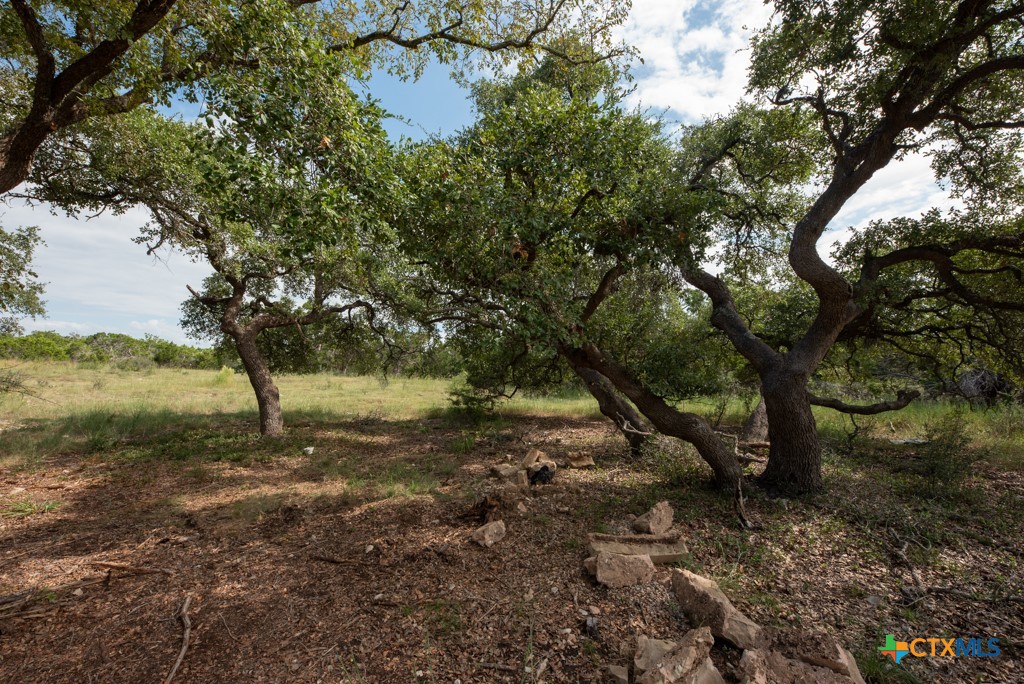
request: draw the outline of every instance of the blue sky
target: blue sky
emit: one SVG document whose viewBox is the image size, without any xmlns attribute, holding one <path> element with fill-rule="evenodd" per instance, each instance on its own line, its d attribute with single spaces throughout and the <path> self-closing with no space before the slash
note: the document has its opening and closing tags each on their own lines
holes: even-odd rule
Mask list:
<svg viewBox="0 0 1024 684">
<path fill-rule="evenodd" d="M 143 211 L 132 211 L 120 216 L 105 214 L 87 221 L 52 215 L 45 207 L 0 206 L 0 224 L 7 228 L 37 224 L 47 245 L 39 250 L 34 265 L 46 287 L 47 318 L 22 323 L 27 330 L 54 330 L 87 334 L 101 331 L 121 332 L 141 337 L 149 333 L 179 342 L 188 341 L 178 324 L 180 303 L 187 297 L 186 285 L 198 286 L 210 269 L 169 251 L 156 260 L 131 241 L 147 218 Z M 630 105 L 644 106 L 673 120 L 691 122 L 727 111 L 744 96 L 750 32 L 770 21 L 770 9 L 760 0 L 723 0 L 716 2 L 685 0 L 634 0 L 630 20 L 618 30 L 623 39 L 637 48 L 645 63 L 634 70 L 635 88 Z M 386 125 L 390 136 L 422 139 L 430 134 L 450 134 L 471 122 L 472 111 L 466 92 L 451 80 L 445 67 L 433 66 L 416 82 L 403 82 L 385 75 L 373 77 L 368 90 L 386 109 L 408 121 L 390 120 Z M 926 159 L 913 157 L 885 168 L 847 205 L 820 243 L 821 252 L 828 253 L 831 244 L 849 234 L 849 230 L 874 218 L 918 214 L 927 206 L 950 206 L 949 197 L 933 183 Z M 182 110 L 182 116 L 194 116 L 194 111 Z"/>
</svg>

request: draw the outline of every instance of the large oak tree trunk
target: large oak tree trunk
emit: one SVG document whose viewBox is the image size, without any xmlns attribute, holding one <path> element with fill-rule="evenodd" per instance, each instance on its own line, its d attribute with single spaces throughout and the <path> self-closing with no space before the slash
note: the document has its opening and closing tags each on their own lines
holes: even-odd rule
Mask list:
<svg viewBox="0 0 1024 684">
<path fill-rule="evenodd" d="M 763 379 L 762 389 L 768 420 L 770 447 L 768 465 L 759 479 L 764 485 L 793 493 L 806 493 L 820 491 L 823 486 L 821 474 L 821 445 L 807 390 L 807 379 L 804 374 L 779 374 Z"/>
<path fill-rule="evenodd" d="M 283 435 L 284 423 L 279 391 L 272 378 L 269 368 L 257 347 L 255 333 L 248 333 L 233 337 L 238 352 L 258 402 L 260 421 L 260 434 L 265 437 L 277 437 Z"/>
<path fill-rule="evenodd" d="M 628 443 L 632 456 L 639 456 L 642 448 L 649 436 L 646 423 L 631 404 L 622 397 L 608 379 L 596 370 L 569 362 L 573 369 L 597 401 L 602 414 L 612 421 Z"/>
</svg>

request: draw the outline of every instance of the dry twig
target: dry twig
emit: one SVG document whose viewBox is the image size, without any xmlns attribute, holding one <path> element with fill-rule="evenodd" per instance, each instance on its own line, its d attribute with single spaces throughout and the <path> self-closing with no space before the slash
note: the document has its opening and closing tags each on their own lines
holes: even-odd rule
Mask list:
<svg viewBox="0 0 1024 684">
<path fill-rule="evenodd" d="M 174 572 L 168 569 L 151 567 L 140 567 L 122 563 L 99 561 L 91 561 L 90 565 L 117 570 L 135 575 L 156 574 L 163 574 L 167 576 L 173 576 Z"/>
<path fill-rule="evenodd" d="M 179 616 L 183 624 L 183 630 L 182 647 L 172 669 L 166 679 L 164 684 L 170 684 L 181 664 L 186 654 L 189 644 L 191 628 L 191 622 L 188 614 L 188 610 L 191 603 L 192 597 L 187 596 L 179 612 Z"/>
</svg>

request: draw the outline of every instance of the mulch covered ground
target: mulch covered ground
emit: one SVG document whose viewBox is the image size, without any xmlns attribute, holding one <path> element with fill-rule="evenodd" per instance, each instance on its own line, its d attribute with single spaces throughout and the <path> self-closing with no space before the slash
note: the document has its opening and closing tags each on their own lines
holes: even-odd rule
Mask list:
<svg viewBox="0 0 1024 684">
<path fill-rule="evenodd" d="M 612 591 L 596 585 L 581 569 L 589 532 L 625 532 L 628 517 L 669 498 L 692 555 L 683 565 L 716 579 L 740 609 L 762 625 L 795 624 L 832 631 L 857 654 L 864 674 L 874 681 L 1024 682 L 1023 477 L 980 467 L 960 506 L 951 509 L 889 485 L 884 461 L 830 465 L 830 494 L 796 502 L 753 495 L 746 507 L 761 529 L 740 531 L 730 498 L 707 490 L 700 465 L 684 454 L 661 454 L 633 464 L 603 421 L 521 417 L 482 430 L 440 420 L 403 422 L 370 421 L 294 426 L 282 454 L 241 462 L 205 461 L 200 449 L 182 459 L 119 457 L 119 450 L 85 456 L 68 454 L 30 471 L 0 471 L 0 674 L 1 682 L 160 682 L 167 678 L 182 650 L 184 624 L 180 612 L 187 599 L 190 639 L 173 682 L 601 682 L 604 665 L 628 663 L 638 634 L 676 639 L 688 629 L 666 585 L 669 569 L 659 568 L 659 583 Z M 488 474 L 491 464 L 521 458 L 532 445 L 562 462 L 575 452 L 594 455 L 597 469 L 559 470 L 552 485 L 535 488 L 521 510 L 512 502 L 503 513 L 509 535 L 489 550 L 466 541 L 479 522 L 464 516 L 497 483 Z M 897 669 L 874 655 L 888 632 L 898 638 L 967 636 L 1000 637 L 1000 658 L 907 658 Z M 597 617 L 598 632 L 586 634 L 584 613 Z M 914 587 L 950 589 L 921 598 Z M 223 430 L 244 431 L 247 425 L 225 424 Z"/>
</svg>

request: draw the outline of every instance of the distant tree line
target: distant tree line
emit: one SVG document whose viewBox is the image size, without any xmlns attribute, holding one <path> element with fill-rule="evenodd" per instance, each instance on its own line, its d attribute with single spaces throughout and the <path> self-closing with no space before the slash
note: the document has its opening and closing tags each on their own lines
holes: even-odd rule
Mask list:
<svg viewBox="0 0 1024 684">
<path fill-rule="evenodd" d="M 387 359 L 387 350 L 361 328 L 349 334 L 338 345 L 330 336 L 330 325 L 304 332 L 291 328 L 281 329 L 259 340 L 270 367 L 274 372 L 302 374 L 311 373 L 332 373 L 358 375 L 374 374 L 382 371 L 396 375 L 444 378 L 454 377 L 463 371 L 464 363 L 453 346 L 425 335 L 394 335 L 402 348 Z M 241 371 L 241 364 L 230 339 L 223 339 L 209 349 L 179 344 L 147 334 L 141 339 L 118 333 L 98 333 L 90 335 L 62 334 L 52 331 L 38 331 L 23 335 L 0 335 L 0 360 L 71 362 L 87 364 L 109 364 L 128 370 L 145 370 L 149 368 L 218 369 L 225 366 Z"/>
<path fill-rule="evenodd" d="M 23 336 L 7 335 L 0 336 L 0 358 L 30 361 L 68 361 L 81 363 L 116 364 L 132 369 L 143 369 L 148 366 L 199 369 L 215 369 L 221 366 L 222 358 L 218 350 L 198 348 L 178 344 L 149 335 L 141 339 L 118 333 L 98 333 L 86 336 L 75 334 L 64 335 L 51 331 L 38 331 Z"/>
</svg>

